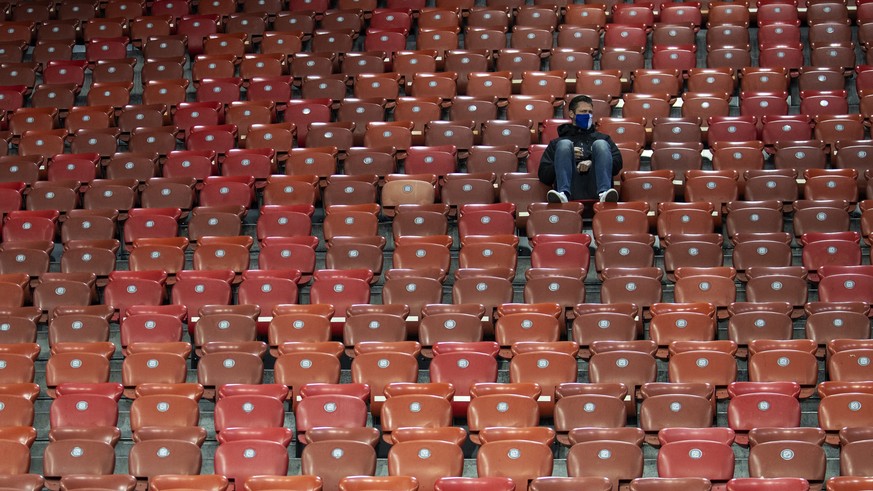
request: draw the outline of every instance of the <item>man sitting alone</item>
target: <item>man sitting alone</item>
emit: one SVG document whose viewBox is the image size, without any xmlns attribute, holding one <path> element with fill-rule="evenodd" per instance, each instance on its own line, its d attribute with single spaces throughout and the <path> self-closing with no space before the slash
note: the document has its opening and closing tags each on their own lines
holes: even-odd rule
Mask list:
<svg viewBox="0 0 873 491">
<path fill-rule="evenodd" d="M 578 95 L 569 102 L 569 115 L 574 123 L 558 126 L 558 137 L 549 143 L 543 154 L 538 172 L 539 181 L 556 187 L 547 193 L 547 200 L 551 203 L 564 203 L 570 200 L 597 199 L 602 202 L 618 202 L 618 193 L 612 186 L 613 178 L 622 168 L 622 157 L 620 151 L 609 136 L 594 129 L 593 102 L 591 98 L 585 95 Z"/>
</svg>

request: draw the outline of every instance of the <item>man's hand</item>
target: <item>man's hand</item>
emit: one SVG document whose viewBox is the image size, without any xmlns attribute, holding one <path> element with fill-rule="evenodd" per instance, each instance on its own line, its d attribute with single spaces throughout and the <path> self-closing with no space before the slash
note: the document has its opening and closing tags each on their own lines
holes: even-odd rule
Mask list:
<svg viewBox="0 0 873 491">
<path fill-rule="evenodd" d="M 583 159 L 583 151 L 582 147 L 580 147 L 574 146 L 574 157 L 577 162 Z"/>
<path fill-rule="evenodd" d="M 580 174 L 588 172 L 592 164 L 592 160 L 582 160 L 584 161 L 580 161 L 577 165 L 577 170 Z"/>
</svg>

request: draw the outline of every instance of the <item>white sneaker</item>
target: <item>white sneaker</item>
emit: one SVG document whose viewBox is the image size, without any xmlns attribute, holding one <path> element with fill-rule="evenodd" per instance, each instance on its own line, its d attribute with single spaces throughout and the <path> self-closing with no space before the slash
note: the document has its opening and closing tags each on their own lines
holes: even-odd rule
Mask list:
<svg viewBox="0 0 873 491">
<path fill-rule="evenodd" d="M 599 202 L 608 202 L 612 203 L 614 202 L 618 202 L 619 197 L 618 192 L 613 188 L 611 188 L 599 194 Z"/>
<path fill-rule="evenodd" d="M 567 203 L 568 199 L 565 193 L 554 190 L 549 190 L 547 193 L 547 201 L 550 203 Z"/>
</svg>

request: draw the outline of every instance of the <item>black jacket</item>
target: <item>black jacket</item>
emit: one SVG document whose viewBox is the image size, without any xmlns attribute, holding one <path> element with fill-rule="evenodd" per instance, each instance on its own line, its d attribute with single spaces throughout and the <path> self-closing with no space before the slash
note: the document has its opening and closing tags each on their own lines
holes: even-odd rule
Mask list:
<svg viewBox="0 0 873 491">
<path fill-rule="evenodd" d="M 570 139 L 575 147 L 582 147 L 586 159 L 590 157 L 592 143 L 597 140 L 606 140 L 610 147 L 613 159 L 612 176 L 616 175 L 621 171 L 623 163 L 621 153 L 609 135 L 599 132 L 594 129 L 585 130 L 573 124 L 564 124 L 558 127 L 558 138 L 550 142 L 545 150 L 540 162 L 538 173 L 539 180 L 548 185 L 554 185 L 556 178 L 554 163 L 555 148 L 557 141 L 564 139 Z M 571 187 L 571 200 L 597 199 L 597 190 L 594 172 L 592 170 L 583 174 L 574 171 Z"/>
</svg>

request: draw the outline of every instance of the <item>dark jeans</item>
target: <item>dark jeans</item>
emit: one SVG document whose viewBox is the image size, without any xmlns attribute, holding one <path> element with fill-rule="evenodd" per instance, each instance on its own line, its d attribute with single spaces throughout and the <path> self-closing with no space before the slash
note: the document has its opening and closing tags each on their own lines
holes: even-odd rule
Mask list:
<svg viewBox="0 0 873 491">
<path fill-rule="evenodd" d="M 557 142 L 555 150 L 554 163 L 556 178 L 555 187 L 557 191 L 565 193 L 568 197 L 572 197 L 571 184 L 574 176 L 577 172 L 572 140 L 562 139 Z M 587 172 L 594 172 L 597 190 L 599 195 L 612 187 L 612 178 L 613 158 L 609 144 L 604 140 L 596 140 L 593 144 L 591 150 L 592 168 Z"/>
</svg>

